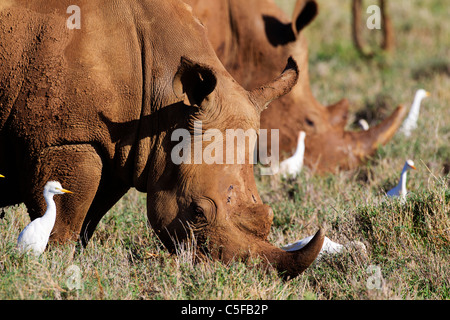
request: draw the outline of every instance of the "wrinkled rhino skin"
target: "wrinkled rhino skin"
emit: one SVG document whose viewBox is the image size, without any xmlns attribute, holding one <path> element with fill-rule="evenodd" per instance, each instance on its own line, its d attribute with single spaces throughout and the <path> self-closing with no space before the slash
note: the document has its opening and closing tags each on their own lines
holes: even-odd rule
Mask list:
<svg viewBox="0 0 450 320">
<path fill-rule="evenodd" d="M 406 113 L 406 109 L 401 105 L 386 119 L 376 127 L 366 132 L 349 132 L 344 129 L 347 121 L 349 104 L 346 98 L 325 108 L 312 94 L 308 75 L 308 49 L 307 42 L 302 30 L 312 22 L 319 10 L 315 0 L 297 0 L 291 20 L 272 0 L 185 0 L 208 29 L 208 36 L 219 58 L 233 77 L 245 88 L 250 90 L 267 82 L 277 74 L 290 55 L 298 62 L 301 76 L 297 84 L 290 93 L 273 102 L 261 115 L 261 129 L 279 129 L 279 147 L 282 159 L 291 155 L 295 150 L 299 131 L 306 131 L 304 164 L 318 173 L 333 172 L 355 168 L 363 163 L 376 152 L 378 146 L 386 144 L 398 129 Z M 271 139 L 269 135 L 267 148 L 270 150 Z"/>
<path fill-rule="evenodd" d="M 192 129 L 192 120 L 202 120 L 204 129 L 215 128 L 223 132 L 229 128 L 258 130 L 261 112 L 268 102 L 288 92 L 297 81 L 299 74 L 296 62 L 290 59 L 284 72 L 270 83 L 270 90 L 263 87 L 250 91 L 243 89 L 229 74 L 218 59 L 206 36 L 205 29 L 194 16 L 187 5 L 177 0 L 153 1 L 136 1 L 78 0 L 77 4 L 81 11 L 81 29 L 66 28 L 67 8 L 60 1 L 16 0 L 0 4 L 0 171 L 10 177 L 0 185 L 0 205 L 5 206 L 25 202 L 32 220 L 42 215 L 47 207 L 41 194 L 47 180 L 57 180 L 74 194 L 56 197 L 57 217 L 51 240 L 62 242 L 80 239 L 86 245 L 101 218 L 131 187 L 147 194 L 147 215 L 151 225 L 166 247 L 173 251 L 177 244 L 195 235 L 200 253 L 226 262 L 238 257 L 259 256 L 286 276 L 296 276 L 308 267 L 318 255 L 324 236 L 321 228 L 309 246 L 290 254 L 267 242 L 273 215 L 271 208 L 262 203 L 257 191 L 249 156 L 244 164 L 174 164 L 170 157 L 175 142 L 171 141 L 171 133 L 178 128 Z M 244 151 L 253 150 L 256 134 Z"/>
</svg>

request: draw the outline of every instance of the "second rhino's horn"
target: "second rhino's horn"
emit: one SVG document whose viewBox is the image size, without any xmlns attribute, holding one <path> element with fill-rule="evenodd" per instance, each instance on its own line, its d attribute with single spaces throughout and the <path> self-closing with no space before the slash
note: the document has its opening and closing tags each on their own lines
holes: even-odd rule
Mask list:
<svg viewBox="0 0 450 320">
<path fill-rule="evenodd" d="M 399 105 L 393 113 L 389 117 L 379 124 L 371 128 L 367 131 L 351 132 L 355 140 L 358 141 L 359 148 L 361 153 L 365 155 L 369 155 L 377 150 L 378 146 L 386 144 L 394 135 L 398 129 L 401 125 L 404 118 L 406 114 L 406 109 L 403 105 Z"/>
</svg>

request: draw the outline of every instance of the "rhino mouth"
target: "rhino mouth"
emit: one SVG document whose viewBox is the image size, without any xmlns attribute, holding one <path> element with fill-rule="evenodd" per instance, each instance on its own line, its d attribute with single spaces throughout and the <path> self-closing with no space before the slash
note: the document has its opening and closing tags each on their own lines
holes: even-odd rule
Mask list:
<svg viewBox="0 0 450 320">
<path fill-rule="evenodd" d="M 213 260 L 217 260 L 227 264 L 237 260 L 246 262 L 252 259 L 258 259 L 261 268 L 274 267 L 283 279 L 293 278 L 304 272 L 317 258 L 322 248 L 325 236 L 324 230 L 320 228 L 309 243 L 298 250 L 288 251 L 279 248 L 267 241 L 267 237 L 270 228 L 263 234 L 256 232 L 254 228 L 244 228 L 235 223 L 224 225 L 213 225 L 205 220 L 188 222 L 179 220 L 177 231 L 165 228 L 165 232 L 157 234 L 170 253 L 188 257 L 196 262 Z"/>
<path fill-rule="evenodd" d="M 261 262 L 263 266 L 273 266 L 284 279 L 294 278 L 304 272 L 317 258 L 322 248 L 325 236 L 324 229 L 320 228 L 309 243 L 304 247 L 298 250 L 288 252 L 277 247 L 264 240 L 255 240 L 250 249 L 244 252 L 243 257 L 246 258 L 262 258 Z"/>
<path fill-rule="evenodd" d="M 237 260 L 246 261 L 250 259 L 259 259 L 261 268 L 266 268 L 270 266 L 276 269 L 280 276 L 286 279 L 294 278 L 304 272 L 317 258 L 322 248 L 325 236 L 325 231 L 321 228 L 317 231 L 312 239 L 306 246 L 294 251 L 286 251 L 273 245 L 260 237 L 255 235 L 248 236 L 248 234 L 239 230 L 240 235 L 210 236 L 206 236 L 211 232 L 205 232 L 206 226 L 199 229 L 195 226 L 191 229 L 187 229 L 190 235 L 182 241 L 177 240 L 173 248 L 173 252 L 179 254 L 180 248 L 184 248 L 188 247 L 193 253 L 192 258 L 198 261 L 207 261 L 208 259 L 219 260 L 226 264 L 230 263 Z M 172 242 L 176 239 L 172 238 Z"/>
</svg>

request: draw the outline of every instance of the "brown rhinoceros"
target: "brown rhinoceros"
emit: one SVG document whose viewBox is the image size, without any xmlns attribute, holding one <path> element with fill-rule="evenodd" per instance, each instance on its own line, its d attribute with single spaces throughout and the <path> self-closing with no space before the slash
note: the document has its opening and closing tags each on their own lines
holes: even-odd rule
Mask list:
<svg viewBox="0 0 450 320">
<path fill-rule="evenodd" d="M 374 154 L 379 145 L 385 144 L 389 141 L 401 124 L 406 112 L 404 106 L 399 106 L 388 119 L 368 131 L 362 132 L 349 132 L 344 129 L 348 116 L 348 101 L 344 99 L 332 105 L 326 107 L 316 100 L 311 91 L 308 74 L 308 51 L 306 38 L 301 31 L 314 19 L 318 12 L 318 4 L 313 0 L 298 0 L 293 13 L 293 20 L 289 19 L 273 0 L 185 0 L 193 8 L 194 12 L 208 29 L 208 36 L 219 58 L 230 73 L 243 87 L 249 90 L 261 85 L 275 76 L 290 55 L 299 63 L 301 76 L 297 84 L 290 93 L 275 101 L 261 115 L 261 129 L 279 129 L 280 149 L 287 157 L 295 150 L 299 131 L 306 131 L 304 164 L 318 172 L 333 172 L 337 169 L 351 169 L 361 164 L 370 156 Z M 267 139 L 269 145 L 273 139 Z"/>
<path fill-rule="evenodd" d="M 244 163 L 174 163 L 171 152 L 178 143 L 171 135 L 178 129 L 192 132 L 194 123 L 201 121 L 204 130 L 211 129 L 221 132 L 230 129 L 253 130 L 254 134 L 245 146 L 246 152 L 254 149 L 261 112 L 268 102 L 288 92 L 297 81 L 299 72 L 295 62 L 290 60 L 283 73 L 265 86 L 249 91 L 242 88 L 229 74 L 218 59 L 207 38 L 204 26 L 193 16 L 189 6 L 178 0 L 146 0 L 140 1 L 78 0 L 76 6 L 67 7 L 69 2 L 57 0 L 11 0 L 0 4 L 0 171 L 12 177 L 0 185 L 0 206 L 5 206 L 25 202 L 32 220 L 42 215 L 47 207 L 42 198 L 42 190 L 48 179 L 57 180 L 74 194 L 56 199 L 57 215 L 51 241 L 81 240 L 86 245 L 101 218 L 131 187 L 147 194 L 147 214 L 151 225 L 166 247 L 173 250 L 178 242 L 184 241 L 194 235 L 201 253 L 225 261 L 238 257 L 260 256 L 264 264 L 270 263 L 287 276 L 296 276 L 314 261 L 322 246 L 324 234 L 320 228 L 311 244 L 297 252 L 286 252 L 266 242 L 273 216 L 271 208 L 262 203 L 257 191 L 249 152 Z M 201 141 L 201 149 L 207 149 L 207 139 Z"/>
</svg>

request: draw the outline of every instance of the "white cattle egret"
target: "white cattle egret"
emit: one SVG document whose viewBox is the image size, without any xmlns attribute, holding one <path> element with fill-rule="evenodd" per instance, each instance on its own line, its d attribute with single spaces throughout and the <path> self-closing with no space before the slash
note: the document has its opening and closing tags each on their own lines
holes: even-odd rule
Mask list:
<svg viewBox="0 0 450 320">
<path fill-rule="evenodd" d="M 400 130 L 404 135 L 408 137 L 410 136 L 412 131 L 417 127 L 417 122 L 418 120 L 421 103 L 421 102 L 425 97 L 429 97 L 430 93 L 423 89 L 420 89 L 416 92 L 414 100 L 407 117 L 404 121 Z"/>
<path fill-rule="evenodd" d="M 37 218 L 28 224 L 20 234 L 18 238 L 17 245 L 20 252 L 24 253 L 31 251 L 36 256 L 38 256 L 44 252 L 52 230 L 54 226 L 56 217 L 56 205 L 53 199 L 54 194 L 73 193 L 70 191 L 62 188 L 61 184 L 56 181 L 50 181 L 45 185 L 43 194 L 47 205 L 47 209 L 45 213 L 42 217 Z"/>
<path fill-rule="evenodd" d="M 392 197 L 401 197 L 402 202 L 406 200 L 407 189 L 406 186 L 407 171 L 410 169 L 416 169 L 412 160 L 407 160 L 405 163 L 401 173 L 399 183 L 393 188 L 387 192 L 387 196 Z"/>
<path fill-rule="evenodd" d="M 293 156 L 285 160 L 280 163 L 280 169 L 279 171 L 283 178 L 287 178 L 288 175 L 295 177 L 302 169 L 304 156 L 305 146 L 305 138 L 306 134 L 304 131 L 300 131 L 298 137 L 297 148 Z"/>
<path fill-rule="evenodd" d="M 362 250 L 365 254 L 366 250 L 365 246 L 362 242 L 356 241 L 352 241 L 345 245 L 340 244 L 331 240 L 325 236 L 322 248 L 319 253 L 318 258 L 319 258 L 324 254 L 336 254 L 341 253 L 347 248 L 353 247 Z M 300 240 L 282 247 L 283 250 L 288 251 L 293 251 L 301 249 L 309 243 L 314 236 L 310 236 Z"/>
<path fill-rule="evenodd" d="M 369 130 L 369 126 L 368 122 L 364 119 L 360 119 L 358 122 L 359 126 L 365 131 Z"/>
</svg>

